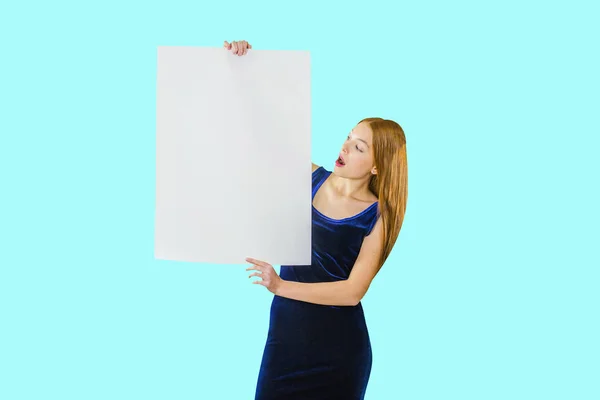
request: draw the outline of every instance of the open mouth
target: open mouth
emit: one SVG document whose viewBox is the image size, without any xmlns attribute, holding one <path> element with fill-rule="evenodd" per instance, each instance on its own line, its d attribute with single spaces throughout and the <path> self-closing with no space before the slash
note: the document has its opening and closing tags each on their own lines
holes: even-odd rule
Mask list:
<svg viewBox="0 0 600 400">
<path fill-rule="evenodd" d="M 336 162 L 337 165 L 341 166 L 345 165 L 345 162 L 343 158 L 341 157 L 343 156 L 339 156 Z"/>
</svg>

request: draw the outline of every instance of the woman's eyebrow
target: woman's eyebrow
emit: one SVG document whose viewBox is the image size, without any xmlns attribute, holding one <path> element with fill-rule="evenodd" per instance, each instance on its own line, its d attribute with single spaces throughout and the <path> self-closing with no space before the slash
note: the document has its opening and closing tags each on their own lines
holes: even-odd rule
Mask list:
<svg viewBox="0 0 600 400">
<path fill-rule="evenodd" d="M 364 140 L 360 138 L 356 138 L 356 139 L 361 141 L 367 145 L 367 147 L 370 147 L 368 143 Z M 351 136 L 353 133 L 353 131 L 351 131 L 350 134 Z"/>
</svg>

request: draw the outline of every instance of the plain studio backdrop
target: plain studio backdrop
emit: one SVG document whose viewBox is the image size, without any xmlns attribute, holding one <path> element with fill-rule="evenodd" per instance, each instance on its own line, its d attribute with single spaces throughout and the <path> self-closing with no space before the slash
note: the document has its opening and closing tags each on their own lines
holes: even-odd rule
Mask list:
<svg viewBox="0 0 600 400">
<path fill-rule="evenodd" d="M 527 400 L 600 399 L 598 230 L 599 112 L 598 9 L 592 1 L 528 2 L 299 2 L 106 2 L 94 4 L 59 1 L 38 4 L 9 2 L 1 10 L 0 117 L 0 249 L 0 399 L 129 399 L 252 399 L 266 335 L 271 294 L 247 278 L 246 266 L 155 260 L 156 110 L 157 47 L 162 46 L 221 47 L 224 40 L 248 40 L 255 49 L 311 52 L 311 149 L 314 162 L 331 169 L 349 130 L 363 117 L 380 116 L 399 121 L 408 138 L 409 194 L 406 218 L 394 250 L 363 301 L 374 353 L 367 400 Z M 261 232 L 248 228 L 248 238 Z"/>
</svg>

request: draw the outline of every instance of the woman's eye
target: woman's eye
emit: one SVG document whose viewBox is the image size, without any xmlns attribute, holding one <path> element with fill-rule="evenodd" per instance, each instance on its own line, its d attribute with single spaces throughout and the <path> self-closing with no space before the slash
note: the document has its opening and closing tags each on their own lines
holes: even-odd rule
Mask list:
<svg viewBox="0 0 600 400">
<path fill-rule="evenodd" d="M 356 149 L 360 151 L 360 152 L 364 152 L 357 146 L 356 145 Z"/>
</svg>

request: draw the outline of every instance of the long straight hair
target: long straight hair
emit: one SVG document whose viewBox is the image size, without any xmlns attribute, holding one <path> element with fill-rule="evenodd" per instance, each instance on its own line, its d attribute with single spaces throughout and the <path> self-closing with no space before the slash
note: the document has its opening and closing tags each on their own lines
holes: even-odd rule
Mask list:
<svg viewBox="0 0 600 400">
<path fill-rule="evenodd" d="M 365 118 L 358 123 L 364 122 L 369 125 L 373 133 L 374 159 L 377 174 L 372 175 L 369 184 L 369 189 L 378 199 L 378 212 L 382 219 L 383 227 L 383 244 L 379 260 L 379 269 L 384 264 L 392 250 L 399 234 L 403 223 L 407 204 L 408 190 L 406 139 L 402 127 L 394 121 L 381 118 Z"/>
</svg>

